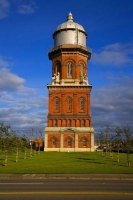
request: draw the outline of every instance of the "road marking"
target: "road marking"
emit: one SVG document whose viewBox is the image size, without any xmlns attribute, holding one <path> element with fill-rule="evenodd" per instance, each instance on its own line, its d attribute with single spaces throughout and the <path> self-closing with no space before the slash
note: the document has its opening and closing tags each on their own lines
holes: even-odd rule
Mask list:
<svg viewBox="0 0 133 200">
<path fill-rule="evenodd" d="M 41 182 L 39 183 L 0 183 L 0 185 L 42 185 L 44 183 Z"/>
<path fill-rule="evenodd" d="M 70 192 L 65 191 L 61 191 L 55 192 L 57 191 L 42 192 L 36 191 L 38 192 L 31 192 L 33 191 L 29 192 L 8 192 L 4 191 L 6 192 L 0 192 L 0 195 L 32 195 L 30 194 L 34 195 L 32 194 L 39 195 L 122 195 L 129 196 L 133 196 L 133 192 L 129 193 L 131 192 L 127 193 L 128 192 L 124 193 L 126 192 L 96 192 L 98 191 L 94 192 L 96 191 L 90 192 L 78 192 L 74 191 Z"/>
</svg>

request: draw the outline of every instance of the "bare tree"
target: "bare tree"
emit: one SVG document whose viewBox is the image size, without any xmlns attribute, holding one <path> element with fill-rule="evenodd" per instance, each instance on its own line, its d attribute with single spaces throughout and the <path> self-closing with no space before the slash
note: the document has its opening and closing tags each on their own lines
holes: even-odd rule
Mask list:
<svg viewBox="0 0 133 200">
<path fill-rule="evenodd" d="M 121 128 L 117 126 L 114 130 L 115 130 L 116 135 L 114 137 L 114 141 L 117 147 L 117 162 L 121 161 L 119 159 L 119 155 L 120 145 L 122 142 L 122 132 L 123 132 Z"/>
<path fill-rule="evenodd" d="M 0 147 L 1 145 L 0 149 L 1 148 L 5 150 L 7 150 L 7 149 L 10 145 L 10 136 L 9 129 L 11 128 L 10 124 L 8 125 L 4 125 L 4 123 L 2 122 L 0 122 Z"/>
<path fill-rule="evenodd" d="M 109 148 L 110 150 L 110 127 L 108 126 L 106 126 L 105 131 L 105 136 L 106 150 L 106 155 L 107 157 L 107 152 Z"/>
<path fill-rule="evenodd" d="M 130 158 L 130 151 L 133 144 L 133 135 L 130 128 L 129 127 L 125 127 L 124 129 L 123 127 L 123 136 L 124 134 L 123 143 L 124 144 L 127 154 L 127 167 L 130 167 L 131 163 Z"/>
<path fill-rule="evenodd" d="M 103 155 L 103 151 L 104 145 L 105 137 L 103 132 L 99 132 L 101 133 L 97 133 L 97 137 L 99 145 L 99 147 L 102 151 L 102 155 Z"/>
</svg>

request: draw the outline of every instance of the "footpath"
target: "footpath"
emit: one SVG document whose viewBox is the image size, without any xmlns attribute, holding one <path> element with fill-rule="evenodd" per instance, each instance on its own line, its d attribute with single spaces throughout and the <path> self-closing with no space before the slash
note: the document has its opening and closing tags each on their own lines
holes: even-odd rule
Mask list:
<svg viewBox="0 0 133 200">
<path fill-rule="evenodd" d="M 99 179 L 104 180 L 133 180 L 133 174 L 0 174 L 0 180 L 6 179 L 4 180 L 13 179 L 84 179 L 97 180 L 101 180 Z"/>
</svg>

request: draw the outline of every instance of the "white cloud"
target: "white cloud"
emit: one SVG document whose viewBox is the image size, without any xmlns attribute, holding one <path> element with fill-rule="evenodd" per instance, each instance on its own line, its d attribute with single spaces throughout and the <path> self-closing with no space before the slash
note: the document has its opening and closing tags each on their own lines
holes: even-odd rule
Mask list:
<svg viewBox="0 0 133 200">
<path fill-rule="evenodd" d="M 3 59 L 0 55 L 0 68 L 2 68 L 9 67 L 9 62 L 3 60 Z"/>
<path fill-rule="evenodd" d="M 36 1 L 28 0 L 30 1 L 25 0 L 27 1 L 21 0 L 11 0 L 13 1 L 5 0 L 0 0 L 0 19 L 7 17 L 8 17 L 10 10 L 11 6 L 14 4 L 18 14 L 31 14 L 35 12 L 38 7 L 35 2 Z"/>
<path fill-rule="evenodd" d="M 7 0 L 0 0 L 0 19 L 7 17 L 9 13 L 10 5 L 9 1 Z"/>
<path fill-rule="evenodd" d="M 14 101 L 12 94 L 11 94 L 8 92 L 4 91 L 0 91 L 0 107 L 4 106 L 2 105 L 7 106 L 8 105 L 9 106 L 10 105 L 11 107 L 11 102 Z"/>
<path fill-rule="evenodd" d="M 43 129 L 46 125 L 47 113 L 47 98 L 43 96 L 41 96 L 29 95 L 29 98 L 26 98 L 22 96 L 20 96 L 16 98 L 15 94 L 12 94 L 12 99 L 9 98 L 7 102 L 6 100 L 6 105 L 0 108 L 0 121 L 4 122 L 7 124 L 11 124 L 12 128 L 21 130 L 22 129 L 26 129 L 35 128 L 35 127 Z M 2 100 L 0 100 L 0 104 L 3 103 L 4 103 L 4 96 Z M 13 99 L 14 101 L 11 100 Z"/>
<path fill-rule="evenodd" d="M 45 127 L 47 111 L 47 98 L 43 96 L 35 94 L 37 89 L 33 88 L 26 87 L 25 84 L 25 79 L 20 77 L 16 74 L 12 73 L 8 68 L 5 67 L 10 67 L 10 64 L 1 58 L 0 61 L 0 113 L 0 122 L 5 122 L 3 123 L 11 124 L 13 128 L 22 129 L 27 129 L 33 127 L 39 127 L 43 128 Z"/>
<path fill-rule="evenodd" d="M 18 95 L 28 96 L 29 94 L 33 94 L 35 93 L 35 89 L 33 88 L 25 87 L 24 85 L 25 81 L 26 80 L 22 78 L 17 75 L 10 72 L 9 69 L 5 68 L 1 68 L 0 71 L 0 89 L 1 93 L 3 91 L 9 91 L 16 92 L 17 96 Z M 6 61 L 5 64 L 6 66 Z"/>
<path fill-rule="evenodd" d="M 133 65 L 133 43 L 124 44 L 116 43 L 117 44 L 106 45 L 108 46 L 104 47 L 103 48 L 99 53 L 95 53 L 95 51 L 92 55 L 92 62 L 99 65 L 106 66 L 119 67 L 127 65 Z"/>
<path fill-rule="evenodd" d="M 25 81 L 23 78 L 21 78 L 15 74 L 11 73 L 8 69 L 4 68 L 0 69 L 0 90 L 14 90 L 12 91 L 20 89 L 20 87 L 22 87 Z"/>
<path fill-rule="evenodd" d="M 38 126 L 45 127 L 46 117 L 47 112 L 44 111 L 47 110 L 47 98 L 36 94 L 36 89 L 34 88 L 30 88 L 25 86 L 25 79 L 24 79 L 20 77 L 16 74 L 12 73 L 9 69 L 3 67 L 7 67 L 10 66 L 9 63 L 1 59 L 0 66 L 3 68 L 0 68 L 0 122 L 9 123 L 14 127 L 19 128 L 25 128 Z"/>
<path fill-rule="evenodd" d="M 108 85 L 97 89 L 93 89 L 92 94 L 92 119 L 94 127 L 98 131 L 107 125 L 111 127 L 121 126 L 119 127 L 127 126 L 131 127 L 133 129 L 132 119 L 133 107 L 133 88 L 132 90 L 133 81 L 132 77 L 122 76 L 124 77 L 117 77 L 116 81 L 111 84 Z M 112 80 L 114 80 L 114 77 L 112 77 Z"/>
<path fill-rule="evenodd" d="M 28 3 L 23 3 L 18 6 L 18 10 L 17 13 L 22 14 L 30 14 L 34 13 L 37 8 L 38 8 L 35 2 L 33 0 L 31 3 L 27 4 Z"/>
</svg>

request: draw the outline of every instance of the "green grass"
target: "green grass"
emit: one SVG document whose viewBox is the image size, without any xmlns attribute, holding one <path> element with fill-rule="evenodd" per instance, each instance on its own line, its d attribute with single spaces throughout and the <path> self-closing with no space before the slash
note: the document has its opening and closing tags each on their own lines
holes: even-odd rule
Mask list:
<svg viewBox="0 0 133 200">
<path fill-rule="evenodd" d="M 98 173 L 105 174 L 129 174 L 133 173 L 133 154 L 131 154 L 131 166 L 130 168 L 126 166 L 126 154 L 120 154 L 120 161 L 121 162 L 117 163 L 117 156 L 115 152 L 113 158 L 114 159 L 111 159 L 109 153 L 108 153 L 106 157 L 104 152 L 104 156 L 103 156 L 97 152 L 91 153 L 90 151 L 89 153 L 85 152 L 52 152 L 40 152 L 40 154 L 37 153 L 31 157 L 29 151 L 27 154 L 26 159 L 24 159 L 24 153 L 20 152 L 19 153 L 18 158 L 18 162 L 16 162 L 16 153 L 8 154 L 7 159 L 7 166 L 4 166 L 5 162 L 5 155 L 1 151 L 0 156 L 0 173 L 18 173 L 16 174 L 25 173 L 29 174 L 32 173 L 39 174 L 43 173 L 50 174 L 87 174 L 100 174 Z"/>
</svg>

